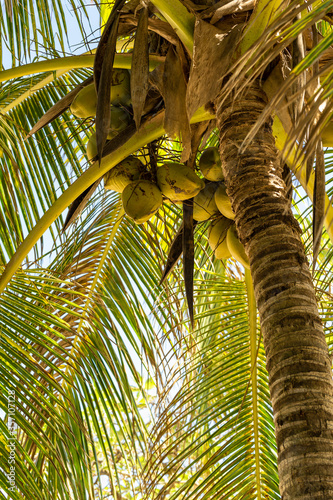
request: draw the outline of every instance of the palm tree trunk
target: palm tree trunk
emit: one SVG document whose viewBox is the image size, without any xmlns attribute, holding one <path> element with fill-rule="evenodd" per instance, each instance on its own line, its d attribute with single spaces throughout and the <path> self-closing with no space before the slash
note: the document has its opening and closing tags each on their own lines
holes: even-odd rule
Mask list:
<svg viewBox="0 0 333 500">
<path fill-rule="evenodd" d="M 285 186 L 282 179 L 282 171 L 269 119 L 261 128 L 254 139 L 244 152 L 239 153 L 239 147 L 267 103 L 266 95 L 255 82 L 248 91 L 232 101 L 222 102 L 220 96 L 216 102 L 216 109 L 220 139 L 220 150 L 227 187 L 234 211 L 238 233 L 249 257 L 257 304 L 260 316 L 274 417 L 277 445 L 281 496 L 283 500 L 292 499 L 333 499 L 333 389 L 330 359 L 317 306 L 315 292 L 303 246 L 300 237 L 300 229 L 292 214 L 289 204 L 285 196 Z"/>
</svg>

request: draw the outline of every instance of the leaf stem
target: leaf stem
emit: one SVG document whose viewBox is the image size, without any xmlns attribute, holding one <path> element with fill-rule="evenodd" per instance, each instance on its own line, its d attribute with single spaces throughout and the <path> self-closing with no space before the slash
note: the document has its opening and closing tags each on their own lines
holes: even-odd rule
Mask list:
<svg viewBox="0 0 333 500">
<path fill-rule="evenodd" d="M 0 82 L 2 82 L 32 74 L 61 70 L 65 70 L 69 71 L 76 68 L 80 68 L 93 67 L 95 56 L 93 53 L 88 55 L 64 57 L 46 60 L 19 66 L 0 72 Z M 128 54 L 115 54 L 114 67 L 119 68 L 130 69 L 131 65 L 132 55 L 131 53 Z M 149 65 L 151 71 L 158 65 L 164 61 L 164 57 L 153 55 L 149 55 Z"/>
<path fill-rule="evenodd" d="M 259 436 L 258 413 L 257 386 L 258 386 L 257 375 L 257 351 L 258 353 L 257 344 L 257 311 L 252 278 L 250 270 L 245 269 L 245 281 L 247 292 L 248 309 L 249 319 L 250 348 L 251 364 L 251 374 L 252 396 L 253 417 L 254 435 L 255 458 L 257 493 L 257 499 L 261 500 L 260 460 L 259 453 Z"/>
<path fill-rule="evenodd" d="M 84 322 L 86 318 L 87 314 L 94 292 L 96 286 L 100 277 L 103 267 L 108 256 L 109 250 L 113 242 L 120 224 L 122 220 L 125 213 L 120 199 L 120 207 L 118 206 L 116 210 L 117 214 L 107 242 L 104 249 L 96 272 L 92 283 L 89 290 L 77 330 L 70 353 L 70 357 L 72 356 L 75 348 L 79 339 L 79 334 L 82 328 Z M 69 374 L 68 373 L 70 369 L 70 364 L 68 364 L 65 370 L 65 374 Z"/>
</svg>

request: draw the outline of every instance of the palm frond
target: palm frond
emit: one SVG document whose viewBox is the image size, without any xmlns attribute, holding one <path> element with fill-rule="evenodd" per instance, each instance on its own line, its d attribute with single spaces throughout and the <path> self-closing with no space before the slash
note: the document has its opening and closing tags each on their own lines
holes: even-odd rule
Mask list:
<svg viewBox="0 0 333 500">
<path fill-rule="evenodd" d="M 65 6 L 63 1 L 57 0 L 41 0 L 37 8 L 28 0 L 24 0 L 20 3 L 9 1 L 4 3 L 0 22 L 1 56 L 0 64 L 3 65 L 3 55 L 7 52 L 11 55 L 13 67 L 29 59 L 33 58 L 35 54 L 38 56 L 46 50 L 49 56 L 60 46 L 63 55 L 68 45 L 68 36 L 67 32 L 68 14 L 67 9 L 71 10 L 71 23 L 76 25 L 82 35 L 82 39 L 85 39 L 83 20 L 88 22 L 89 16 L 86 4 L 81 0 L 77 2 L 73 0 L 68 0 Z"/>
<path fill-rule="evenodd" d="M 52 206 L 55 200 L 66 187 L 70 185 L 72 175 L 78 176 L 82 171 L 82 164 L 85 160 L 85 149 L 83 145 L 86 138 L 86 132 L 79 133 L 78 126 L 67 113 L 52 124 L 51 129 L 39 132 L 35 138 L 23 141 L 31 127 L 48 108 L 68 91 L 68 85 L 75 85 L 80 81 L 84 72 L 80 71 L 76 74 L 69 74 L 37 92 L 0 118 L 0 139 L 4 154 L 1 159 L 3 180 L 2 187 L 7 196 L 1 198 L 6 204 L 2 203 L 1 216 L 4 223 L 1 227 L 3 233 L 2 242 L 8 240 L 4 233 L 14 235 L 14 241 L 8 243 L 3 249 L 5 262 L 12 255 L 14 250 L 35 225 L 45 211 Z M 29 87 L 30 79 L 11 84 L 4 85 L 2 97 L 4 105 Z M 50 235 L 55 243 L 62 221 L 55 229 L 51 229 Z M 32 179 L 34 179 L 34 186 L 32 189 Z M 39 253 L 36 247 L 36 258 Z"/>
<path fill-rule="evenodd" d="M 22 140 L 47 110 L 93 72 L 81 62 L 69 71 L 69 60 L 61 59 L 70 44 L 66 39 L 67 14 L 58 0 L 40 0 L 40 11 L 27 2 L 5 2 L 4 15 L 0 23 L 3 50 L 10 50 L 15 64 L 29 62 L 36 53 L 39 61 L 2 72 L 0 129 L 1 165 L 0 228 L 0 264 L 12 259 L 1 279 L 5 290 L 0 299 L 1 348 L 0 409 L 8 415 L 8 390 L 15 392 L 16 491 L 10 492 L 4 472 L 8 468 L 10 418 L 0 419 L 0 486 L 9 498 L 66 499 L 121 498 L 180 499 L 279 498 L 274 427 L 264 353 L 249 274 L 233 259 L 223 262 L 214 259 L 207 241 L 208 222 L 198 223 L 194 236 L 194 279 L 195 329 L 191 329 L 181 263 L 176 263 L 162 287 L 160 281 L 173 237 L 180 226 L 181 209 L 165 202 L 159 212 L 145 225 L 136 225 L 120 212 L 120 196 L 99 186 L 76 223 L 63 234 L 61 212 L 93 182 L 124 157 L 158 138 L 163 159 L 180 158 L 181 145 L 164 138 L 163 115 L 158 113 L 104 163 L 88 166 L 84 153 L 94 120 L 76 120 L 66 112 L 26 141 Z M 231 11 L 233 2 L 204 9 L 189 0 L 152 0 L 149 12 L 158 13 L 160 19 L 148 18 L 148 29 L 176 47 L 177 63 L 188 69 L 196 42 L 194 26 L 196 16 L 218 22 L 213 27 L 201 20 L 196 23 L 211 33 L 221 32 L 226 37 L 222 47 L 233 47 L 223 61 L 223 77 L 229 72 L 227 84 L 222 86 L 223 98 L 244 90 L 246 81 L 260 77 L 266 82 L 280 59 L 288 68 L 283 78 L 281 94 L 270 99 L 265 113 L 288 116 L 285 123 L 293 125 L 299 142 L 298 150 L 285 148 L 290 130 L 284 129 L 279 147 L 294 168 L 294 210 L 301 225 L 308 258 L 312 261 L 312 203 L 304 196 L 313 194 L 315 173 L 306 174 L 305 162 L 331 117 L 332 27 L 326 23 L 332 2 L 267 2 L 247 3 L 246 12 Z M 326 153 L 326 227 L 318 249 L 318 266 L 313 275 L 329 346 L 333 350 L 332 319 L 332 260 L 331 153 Z M 136 29 L 138 1 L 126 2 L 118 20 L 121 46 Z M 321 35 L 297 66 L 290 47 L 314 25 Z M 69 0 L 82 33 L 88 10 L 83 3 Z M 218 142 L 211 122 L 200 149 Z M 115 54 L 115 65 L 130 68 L 131 54 Z M 304 94 L 307 124 L 292 102 Z M 213 116 L 202 108 L 194 116 L 194 121 L 212 120 Z M 302 150 L 309 121 L 314 138 Z M 154 54 L 150 56 L 150 69 L 166 59 Z M 299 77 L 317 67 L 307 84 Z M 51 241 L 36 243 L 48 228 Z M 112 7 L 111 3 L 100 6 L 104 16 Z M 56 12 L 53 26 L 49 19 L 51 6 Z M 252 16 L 242 36 L 241 29 L 248 16 Z M 315 81 L 316 87 L 312 97 L 306 94 Z M 93 53 L 85 58 L 91 68 L 94 58 Z M 238 25 L 230 37 L 231 22 Z M 177 35 L 189 53 L 182 51 Z M 225 81 L 215 81 L 213 91 Z M 55 39 L 54 26 L 58 29 L 59 39 Z M 296 184 L 299 178 L 305 191 Z M 49 72 L 62 69 L 56 76 Z M 37 72 L 27 79 L 28 71 Z"/>
<path fill-rule="evenodd" d="M 151 448 L 145 476 L 147 498 L 207 498 L 235 498 L 239 495 L 260 496 L 258 490 L 265 491 L 269 498 L 279 498 L 275 460 L 273 422 L 267 390 L 267 379 L 261 345 L 257 355 L 258 381 L 256 387 L 251 388 L 251 363 L 249 329 L 247 314 L 247 296 L 244 283 L 216 273 L 206 260 L 205 271 L 201 271 L 202 276 L 196 282 L 196 304 L 199 311 L 196 320 L 197 329 L 191 333 L 184 333 L 184 342 L 178 344 L 183 362 L 179 364 L 176 353 L 169 353 L 175 365 L 166 382 L 163 394 L 159 402 L 159 417 L 151 434 Z M 257 391 L 258 435 L 260 473 L 260 483 L 256 483 L 255 433 L 253 423 L 253 389 Z M 271 455 L 267 460 L 267 449 Z M 210 286 L 207 292 L 207 281 Z M 158 484 L 158 491 L 154 492 Z"/>
</svg>

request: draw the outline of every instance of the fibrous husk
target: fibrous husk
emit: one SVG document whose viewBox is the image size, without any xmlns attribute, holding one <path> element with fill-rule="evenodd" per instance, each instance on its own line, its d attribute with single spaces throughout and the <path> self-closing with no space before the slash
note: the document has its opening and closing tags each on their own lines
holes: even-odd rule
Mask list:
<svg viewBox="0 0 333 500">
<path fill-rule="evenodd" d="M 158 210 L 162 203 L 162 194 L 156 185 L 150 181 L 142 180 L 138 180 L 127 185 L 122 194 L 122 200 L 124 209 L 127 215 L 135 221 L 138 224 L 145 222 Z"/>
<path fill-rule="evenodd" d="M 149 73 L 149 57 L 148 34 L 148 26 L 149 14 L 148 7 L 144 5 L 140 12 L 138 22 L 134 44 L 134 48 L 131 69 L 131 95 L 134 119 L 137 129 L 139 128 L 149 87 L 148 83 Z"/>
<path fill-rule="evenodd" d="M 227 236 L 228 230 L 232 224 L 233 224 L 231 220 L 226 218 L 222 216 L 222 217 L 211 223 L 208 234 L 208 241 L 211 248 L 214 254 L 217 259 L 226 259 L 231 257 L 231 254 L 227 245 Z"/>
<path fill-rule="evenodd" d="M 163 78 L 163 96 L 165 104 L 165 114 L 164 127 L 167 135 L 171 138 L 180 138 L 182 143 L 182 161 L 187 161 L 191 153 L 191 133 L 189 121 L 186 111 L 186 105 L 185 101 L 186 95 L 186 81 L 181 61 L 181 55 L 182 49 L 180 44 L 176 51 L 171 44 L 165 60 Z"/>
<path fill-rule="evenodd" d="M 224 178 L 221 166 L 221 160 L 218 148 L 214 147 L 210 147 L 205 149 L 202 154 L 199 161 L 199 168 L 204 177 L 208 180 L 216 182 L 224 180 Z"/>
<path fill-rule="evenodd" d="M 210 182 L 193 198 L 193 219 L 197 221 L 203 221 L 207 220 L 214 215 L 219 213 L 215 200 L 214 196 L 218 185 L 217 183 Z"/>
<path fill-rule="evenodd" d="M 232 256 L 246 268 L 250 269 L 249 260 L 245 252 L 244 247 L 238 238 L 237 231 L 234 223 L 229 229 L 227 233 L 227 245 L 230 252 Z"/>
<path fill-rule="evenodd" d="M 111 169 L 104 177 L 104 185 L 105 189 L 112 190 L 119 192 L 123 192 L 127 185 L 135 181 L 140 180 L 142 174 L 147 172 L 145 165 L 137 157 L 131 156 L 126 158 L 121 162 Z"/>
<path fill-rule="evenodd" d="M 226 217 L 230 219 L 234 220 L 235 216 L 233 211 L 231 207 L 231 203 L 229 198 L 226 192 L 226 188 L 224 184 L 225 183 L 221 183 L 215 193 L 215 202 L 217 206 L 219 211 Z"/>
<path fill-rule="evenodd" d="M 157 169 L 157 183 L 162 193 L 173 202 L 183 201 L 196 196 L 205 185 L 203 179 L 200 179 L 192 169 L 186 165 L 179 163 L 166 163 Z"/>
<path fill-rule="evenodd" d="M 215 26 L 198 18 L 195 23 L 194 36 L 194 44 L 192 64 L 186 94 L 186 106 L 189 120 L 198 108 L 214 101 L 220 91 L 224 77 L 227 73 L 231 63 L 234 50 L 237 46 L 237 42 L 241 34 L 242 26 L 235 25 L 229 32 L 223 32 Z"/>
<path fill-rule="evenodd" d="M 193 208 L 193 198 L 183 203 L 183 225 L 184 225 L 182 238 L 183 258 L 183 273 L 186 299 L 188 307 L 189 316 L 192 329 L 194 328 L 194 302 L 193 295 L 194 273 L 194 231 Z"/>
<path fill-rule="evenodd" d="M 97 102 L 95 123 L 96 127 L 97 151 L 99 165 L 101 161 L 102 154 L 107 138 L 111 116 L 111 111 L 109 105 L 113 76 L 112 71 L 116 49 L 119 24 L 120 14 L 120 10 L 126 0 L 115 0 L 113 7 L 109 16 L 98 45 L 95 56 L 94 65 L 94 81 L 97 93 Z"/>
</svg>

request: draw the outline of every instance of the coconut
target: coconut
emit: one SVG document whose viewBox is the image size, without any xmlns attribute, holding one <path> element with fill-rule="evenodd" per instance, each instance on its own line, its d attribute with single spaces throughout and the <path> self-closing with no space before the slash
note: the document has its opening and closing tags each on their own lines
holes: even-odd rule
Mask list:
<svg viewBox="0 0 333 500">
<path fill-rule="evenodd" d="M 194 220 L 199 221 L 203 221 L 207 220 L 212 216 L 219 213 L 216 203 L 214 198 L 215 192 L 218 186 L 216 183 L 209 182 L 193 199 L 193 216 Z"/>
<path fill-rule="evenodd" d="M 148 220 L 158 210 L 162 203 L 162 194 L 156 185 L 150 181 L 142 180 L 138 180 L 127 185 L 122 194 L 122 200 L 124 209 L 127 215 L 135 221 L 138 225 Z"/>
<path fill-rule="evenodd" d="M 93 159 L 97 154 L 97 147 L 96 132 L 94 132 L 90 137 L 87 144 L 87 150 L 86 148 L 87 157 L 89 161 Z M 110 140 L 117 136 L 119 132 L 114 131 L 110 130 L 106 140 Z"/>
<path fill-rule="evenodd" d="M 74 99 L 70 107 L 71 113 L 79 118 L 88 118 L 96 115 L 97 99 L 97 94 L 95 84 L 93 83 L 81 89 Z M 128 70 L 124 69 L 113 69 L 110 93 L 110 103 L 115 106 L 126 106 L 130 105 L 130 75 Z"/>
<path fill-rule="evenodd" d="M 96 133 L 94 132 L 90 137 L 87 144 L 86 151 L 87 157 L 89 161 L 93 159 L 97 154 L 97 148 Z"/>
<path fill-rule="evenodd" d="M 218 149 L 215 147 L 210 147 L 205 149 L 202 154 L 199 161 L 199 168 L 204 177 L 208 180 L 217 182 L 218 181 L 222 181 L 224 177 L 221 166 L 221 160 Z"/>
<path fill-rule="evenodd" d="M 111 169 L 104 177 L 104 185 L 105 189 L 112 190 L 119 192 L 123 192 L 127 185 L 135 181 L 140 179 L 141 175 L 147 171 L 145 167 L 141 161 L 137 157 L 131 156 L 126 158 L 121 162 Z"/>
<path fill-rule="evenodd" d="M 78 118 L 86 118 L 90 117 L 95 116 L 96 112 L 97 100 L 97 95 L 94 83 L 93 83 L 83 88 L 78 94 L 77 94 L 70 107 L 71 113 Z"/>
<path fill-rule="evenodd" d="M 131 117 L 129 113 L 125 108 L 121 107 L 111 106 L 110 132 L 119 132 L 125 129 L 130 122 L 131 121 Z"/>
<path fill-rule="evenodd" d="M 236 229 L 235 224 L 228 229 L 227 235 L 227 242 L 228 248 L 232 256 L 246 268 L 250 268 L 249 260 L 245 252 L 244 246 L 242 244 L 239 240 Z"/>
<path fill-rule="evenodd" d="M 226 192 L 226 188 L 224 184 L 220 184 L 215 193 L 215 202 L 217 206 L 219 211 L 226 217 L 233 220 L 235 217 L 234 213 L 231 207 L 231 203 L 229 198 Z"/>
<path fill-rule="evenodd" d="M 229 228 L 233 223 L 228 218 L 222 217 L 211 223 L 208 234 L 208 241 L 211 248 L 214 253 L 215 257 L 219 259 L 226 259 L 231 257 L 231 254 L 227 245 L 227 233 Z"/>
<path fill-rule="evenodd" d="M 120 105 L 125 106 L 129 106 L 131 101 L 130 92 L 130 72 L 126 69 L 112 69 L 112 78 L 110 96 L 110 101 L 112 105 L 118 106 Z"/>
<path fill-rule="evenodd" d="M 186 165 L 178 163 L 166 163 L 157 169 L 157 183 L 162 193 L 173 202 L 179 202 L 196 196 L 205 185 L 203 179 L 200 179 L 192 169 Z"/>
</svg>

